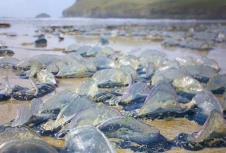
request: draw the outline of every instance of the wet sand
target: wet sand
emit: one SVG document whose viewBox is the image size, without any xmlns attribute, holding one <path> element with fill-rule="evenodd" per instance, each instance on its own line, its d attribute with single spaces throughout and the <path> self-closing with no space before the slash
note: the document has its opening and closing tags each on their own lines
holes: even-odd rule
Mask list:
<svg viewBox="0 0 226 153">
<path fill-rule="evenodd" d="M 18 109 L 24 107 L 28 106 L 29 104 L 29 102 L 13 101 L 6 101 L 8 102 L 4 102 L 0 104 L 0 125 L 8 123 L 14 119 L 15 119 L 15 118 L 17 114 Z"/>
<path fill-rule="evenodd" d="M 35 55 L 44 54 L 64 54 L 59 50 L 63 49 L 71 44 L 75 43 L 87 45 L 96 45 L 98 41 L 97 37 L 93 36 L 66 36 L 64 42 L 59 42 L 57 38 L 53 36 L 48 36 L 48 44 L 47 48 L 39 49 L 34 48 L 32 42 L 35 40 L 34 33 L 37 27 L 32 24 L 26 23 L 27 24 L 22 24 L 18 24 L 12 25 L 12 28 L 5 30 L 0 28 L 0 42 L 4 41 L 3 42 L 15 51 L 15 57 L 22 60 L 31 57 Z M 187 49 L 175 48 L 163 48 L 159 42 L 154 42 L 148 39 L 136 38 L 115 37 L 110 40 L 111 42 L 110 47 L 116 50 L 122 51 L 123 53 L 139 54 L 139 48 L 143 49 L 148 48 L 156 49 L 164 51 L 171 58 L 182 57 L 187 55 L 196 57 L 200 55 L 215 59 L 219 64 L 222 70 L 221 73 L 226 72 L 226 44 L 219 46 L 215 49 L 209 52 L 201 51 L 195 51 Z M 169 139 L 174 139 L 180 132 L 191 133 L 196 131 L 201 127 L 194 122 L 186 119 L 173 119 L 169 120 L 154 120 L 156 121 L 145 120 L 146 123 L 155 127 L 159 129 L 161 133 Z M 8 122 L 14 119 L 17 113 L 17 110 L 21 107 L 25 107 L 30 105 L 29 102 L 20 102 L 11 100 L 6 102 L 2 102 L 0 105 L 0 125 Z M 75 90 L 87 79 L 85 78 L 83 79 L 63 79 L 59 80 L 59 86 L 56 92 L 59 92 L 65 89 Z M 12 84 L 19 84 L 23 85 L 30 86 L 30 83 L 17 77 L 13 72 L 0 70 L 1 77 L 8 75 L 9 79 Z M 60 140 L 56 140 L 48 137 L 44 137 L 43 140 L 50 144 L 59 148 L 64 146 L 64 142 Z M 220 148 L 214 149 L 205 149 L 201 151 L 197 151 L 196 153 L 226 153 L 226 148 Z M 191 153 L 193 152 L 185 150 L 178 148 L 174 148 L 166 153 Z M 4 33 L 13 33 L 17 33 L 17 37 L 6 36 L 8 35 Z M 130 150 L 118 150 L 119 153 L 130 153 Z"/>
</svg>

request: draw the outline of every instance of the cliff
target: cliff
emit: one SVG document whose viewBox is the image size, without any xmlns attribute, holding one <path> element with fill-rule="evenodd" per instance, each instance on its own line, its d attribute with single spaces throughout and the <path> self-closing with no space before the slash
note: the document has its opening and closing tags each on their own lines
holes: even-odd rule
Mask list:
<svg viewBox="0 0 226 153">
<path fill-rule="evenodd" d="M 74 4 L 63 12 L 63 17 L 87 17 L 108 18 L 112 18 L 110 17 L 117 18 L 161 18 L 184 19 L 226 19 L 226 0 L 78 0 Z"/>
</svg>

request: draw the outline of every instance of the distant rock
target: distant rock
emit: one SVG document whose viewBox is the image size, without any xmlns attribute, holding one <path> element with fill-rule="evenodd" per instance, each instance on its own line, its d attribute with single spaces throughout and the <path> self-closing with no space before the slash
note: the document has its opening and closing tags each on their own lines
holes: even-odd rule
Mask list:
<svg viewBox="0 0 226 153">
<path fill-rule="evenodd" d="M 49 18 L 52 17 L 48 14 L 46 13 L 42 13 L 38 15 L 37 14 L 36 18 Z"/>
<path fill-rule="evenodd" d="M 0 23 L 0 28 L 10 28 L 12 26 L 8 23 Z"/>
<path fill-rule="evenodd" d="M 47 47 L 47 40 L 44 35 L 40 35 L 36 41 L 35 39 L 35 46 L 38 47 Z"/>
</svg>

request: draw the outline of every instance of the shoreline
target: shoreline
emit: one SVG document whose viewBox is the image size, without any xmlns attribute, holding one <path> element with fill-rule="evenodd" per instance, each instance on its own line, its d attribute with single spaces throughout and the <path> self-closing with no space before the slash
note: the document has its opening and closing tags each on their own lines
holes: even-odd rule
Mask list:
<svg viewBox="0 0 226 153">
<path fill-rule="evenodd" d="M 201 20 L 191 19 L 187 20 L 169 19 L 143 19 L 137 18 L 139 19 L 131 18 L 81 18 L 1 18 L 0 16 L 0 23 L 19 24 L 30 24 L 31 22 L 36 25 L 40 25 L 48 23 L 49 26 L 60 26 L 64 25 L 65 26 L 79 26 L 77 27 L 84 26 L 119 26 L 123 25 L 130 26 L 136 25 L 140 26 L 159 25 L 165 26 L 179 24 L 185 25 L 190 24 L 192 25 L 197 24 L 226 24 L 226 20 Z"/>
</svg>

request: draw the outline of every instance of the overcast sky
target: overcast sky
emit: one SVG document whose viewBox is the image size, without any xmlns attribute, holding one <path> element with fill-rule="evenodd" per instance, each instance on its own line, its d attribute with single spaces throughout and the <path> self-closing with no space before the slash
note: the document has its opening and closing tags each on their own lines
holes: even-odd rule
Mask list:
<svg viewBox="0 0 226 153">
<path fill-rule="evenodd" d="M 61 17 L 62 15 L 62 11 L 66 8 L 72 5 L 75 1 L 76 0 L 0 0 L 0 17 L 33 17 L 41 13 L 47 13 L 51 15 L 53 17 Z"/>
</svg>

